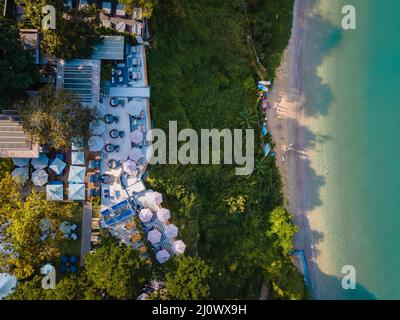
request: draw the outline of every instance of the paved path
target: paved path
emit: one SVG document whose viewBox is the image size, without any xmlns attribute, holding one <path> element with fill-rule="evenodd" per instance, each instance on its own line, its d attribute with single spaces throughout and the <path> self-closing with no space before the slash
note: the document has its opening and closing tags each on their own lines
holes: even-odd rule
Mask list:
<svg viewBox="0 0 400 320">
<path fill-rule="evenodd" d="M 83 205 L 82 227 L 81 232 L 81 266 L 83 265 L 84 261 L 84 259 L 83 259 L 86 254 L 90 252 L 91 246 L 90 242 L 91 238 L 91 231 L 92 209 L 92 203 L 90 202 L 85 202 Z"/>
</svg>

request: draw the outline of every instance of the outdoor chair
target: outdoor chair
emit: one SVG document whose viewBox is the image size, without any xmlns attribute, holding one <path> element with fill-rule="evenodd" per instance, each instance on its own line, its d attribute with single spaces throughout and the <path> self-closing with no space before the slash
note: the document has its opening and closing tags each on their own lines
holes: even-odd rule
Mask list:
<svg viewBox="0 0 400 320">
<path fill-rule="evenodd" d="M 78 236 L 74 233 L 72 233 L 70 237 L 72 237 L 70 238 L 74 240 L 74 241 L 78 239 Z"/>
<path fill-rule="evenodd" d="M 76 230 L 77 226 L 78 225 L 74 224 L 71 226 L 71 230 L 74 230 L 72 231 Z"/>
<path fill-rule="evenodd" d="M 88 167 L 88 168 L 93 170 L 96 169 L 100 168 L 101 161 L 99 159 L 98 161 L 94 160 L 89 160 Z"/>
</svg>

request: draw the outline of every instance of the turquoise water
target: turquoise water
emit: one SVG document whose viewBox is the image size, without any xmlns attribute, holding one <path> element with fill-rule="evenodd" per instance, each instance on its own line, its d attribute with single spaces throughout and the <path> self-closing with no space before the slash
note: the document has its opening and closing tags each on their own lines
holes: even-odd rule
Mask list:
<svg viewBox="0 0 400 320">
<path fill-rule="evenodd" d="M 317 250 L 323 251 L 323 256 L 317 253 L 320 268 L 314 272 L 316 297 L 326 299 L 374 299 L 400 299 L 400 100 L 400 0 L 354 0 L 350 1 L 334 0 L 310 1 L 320 8 L 321 16 L 310 17 L 305 42 L 306 49 L 304 84 L 305 95 L 307 99 L 306 112 L 311 120 L 311 128 L 314 144 L 312 148 L 313 168 L 308 174 L 308 179 L 312 179 L 310 192 L 319 195 L 308 203 L 322 222 Z M 341 30 L 341 7 L 346 4 L 353 4 L 357 11 L 357 30 Z M 357 272 L 357 289 L 348 291 L 341 289 L 341 268 L 345 265 L 353 265 Z"/>
</svg>

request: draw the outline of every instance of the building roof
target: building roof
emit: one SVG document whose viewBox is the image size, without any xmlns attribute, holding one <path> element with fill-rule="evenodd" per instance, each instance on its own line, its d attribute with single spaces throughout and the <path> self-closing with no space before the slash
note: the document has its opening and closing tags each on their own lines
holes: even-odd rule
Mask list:
<svg viewBox="0 0 400 320">
<path fill-rule="evenodd" d="M 150 88 L 148 87 L 110 87 L 110 96 L 115 97 L 142 97 L 149 98 L 150 96 Z"/>
<path fill-rule="evenodd" d="M 24 131 L 21 122 L 20 117 L 18 116 L 16 111 L 3 111 L 3 113 L 0 117 L 0 158 L 6 157 L 25 158 L 37 158 L 39 155 L 39 145 L 32 142 L 28 135 Z"/>
<path fill-rule="evenodd" d="M 109 60 L 124 60 L 124 36 L 103 36 L 103 42 L 97 45 L 93 48 L 92 59 Z"/>
<path fill-rule="evenodd" d="M 57 65 L 57 89 L 63 88 L 66 90 L 72 91 L 78 101 L 84 106 L 97 106 L 99 101 L 100 89 L 100 60 L 94 59 L 79 59 L 68 61 L 60 59 Z"/>
</svg>

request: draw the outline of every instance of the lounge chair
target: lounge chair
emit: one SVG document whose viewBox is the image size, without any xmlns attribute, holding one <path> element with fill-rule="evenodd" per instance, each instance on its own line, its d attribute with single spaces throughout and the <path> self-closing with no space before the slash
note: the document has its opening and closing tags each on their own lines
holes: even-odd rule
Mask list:
<svg viewBox="0 0 400 320">
<path fill-rule="evenodd" d="M 70 229 L 74 231 L 75 229 L 76 231 L 77 226 L 78 225 L 75 224 L 71 225 Z"/>
<path fill-rule="evenodd" d="M 72 233 L 70 237 L 72 238 L 70 239 L 77 240 L 78 238 L 78 236 L 74 233 Z"/>
</svg>

